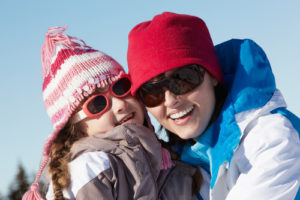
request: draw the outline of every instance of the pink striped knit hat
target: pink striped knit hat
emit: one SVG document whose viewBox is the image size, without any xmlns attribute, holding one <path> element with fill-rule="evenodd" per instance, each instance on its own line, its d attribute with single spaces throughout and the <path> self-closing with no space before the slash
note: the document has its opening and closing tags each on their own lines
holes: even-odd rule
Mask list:
<svg viewBox="0 0 300 200">
<path fill-rule="evenodd" d="M 68 121 L 73 113 L 85 97 L 93 93 L 98 88 L 104 87 L 110 84 L 115 80 L 119 78 L 121 74 L 125 73 L 122 67 L 112 58 L 102 52 L 93 49 L 85 44 L 84 40 L 69 36 L 63 33 L 66 30 L 67 26 L 55 27 L 49 29 L 45 36 L 46 39 L 42 47 L 42 51 L 41 53 L 43 70 L 42 75 L 44 80 L 43 85 L 43 98 L 47 112 L 53 124 L 54 130 L 48 138 L 43 150 L 43 154 L 39 170 L 35 180 L 31 186 L 31 190 L 24 194 L 23 199 L 42 199 L 38 191 L 38 182 L 43 171 L 48 162 L 50 155 L 50 148 L 53 141 L 59 132 L 65 125 Z"/>
</svg>

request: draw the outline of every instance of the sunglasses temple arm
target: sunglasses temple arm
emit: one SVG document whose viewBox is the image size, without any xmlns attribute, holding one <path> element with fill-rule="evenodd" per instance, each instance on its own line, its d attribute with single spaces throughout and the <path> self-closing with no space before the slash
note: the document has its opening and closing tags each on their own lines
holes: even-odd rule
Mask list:
<svg viewBox="0 0 300 200">
<path fill-rule="evenodd" d="M 86 118 L 87 118 L 87 117 L 83 110 L 79 111 L 79 112 L 75 114 L 74 119 L 74 123 L 77 123 L 82 120 Z"/>
</svg>

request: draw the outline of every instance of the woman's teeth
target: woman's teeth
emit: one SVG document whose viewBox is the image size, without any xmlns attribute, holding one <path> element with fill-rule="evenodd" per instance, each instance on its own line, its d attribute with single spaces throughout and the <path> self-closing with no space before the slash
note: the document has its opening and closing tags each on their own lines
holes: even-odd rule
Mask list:
<svg viewBox="0 0 300 200">
<path fill-rule="evenodd" d="M 192 106 L 183 111 L 170 115 L 170 118 L 174 120 L 182 117 L 186 115 L 191 112 L 194 108 L 194 106 Z"/>
</svg>

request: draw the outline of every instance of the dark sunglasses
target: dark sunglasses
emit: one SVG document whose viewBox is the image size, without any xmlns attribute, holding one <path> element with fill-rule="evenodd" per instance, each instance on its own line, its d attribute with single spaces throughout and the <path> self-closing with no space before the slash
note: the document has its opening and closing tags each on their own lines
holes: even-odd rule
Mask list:
<svg viewBox="0 0 300 200">
<path fill-rule="evenodd" d="M 100 93 L 93 95 L 86 100 L 83 105 L 83 109 L 77 113 L 76 114 L 75 119 L 75 123 L 80 121 L 86 118 L 86 117 L 90 117 L 90 118 L 99 116 L 106 112 L 110 105 L 109 96 L 111 94 L 116 97 L 121 98 L 126 96 L 130 93 L 131 87 L 131 82 L 130 78 L 127 74 L 123 74 L 120 78 L 111 84 L 109 89 L 108 91 L 104 93 Z"/>
<path fill-rule="evenodd" d="M 165 99 L 165 91 L 168 90 L 176 95 L 180 95 L 185 94 L 191 91 L 197 87 L 197 86 L 201 85 L 204 79 L 205 72 L 204 68 L 196 64 L 192 64 L 178 69 L 173 72 L 170 76 L 160 78 L 161 75 L 158 76 L 142 85 L 139 89 L 137 93 L 138 97 L 143 103 L 147 107 L 153 107 L 157 106 L 162 103 Z"/>
</svg>

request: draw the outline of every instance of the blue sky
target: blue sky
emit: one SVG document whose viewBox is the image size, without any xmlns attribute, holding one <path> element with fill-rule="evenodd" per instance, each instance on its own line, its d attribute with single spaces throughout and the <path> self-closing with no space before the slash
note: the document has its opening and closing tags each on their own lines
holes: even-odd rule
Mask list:
<svg viewBox="0 0 300 200">
<path fill-rule="evenodd" d="M 40 49 L 44 39 L 44 35 L 49 27 L 56 26 L 68 25 L 67 34 L 81 38 L 89 45 L 110 55 L 116 59 L 126 68 L 127 35 L 132 27 L 142 21 L 149 20 L 155 15 L 165 11 L 169 11 L 194 15 L 201 17 L 207 24 L 215 44 L 234 38 L 250 38 L 257 42 L 265 51 L 270 61 L 276 78 L 277 86 L 283 94 L 290 109 L 299 116 L 300 112 L 300 83 L 299 79 L 300 69 L 299 63 L 300 49 L 300 1 L 296 0 L 283 1 L 279 0 L 257 0 L 247 1 L 229 0 L 225 1 L 179 0 L 158 0 L 144 1 L 140 0 L 116 1 L 87 0 L 83 1 L 71 0 L 32 1 L 12 0 L 8 1 L 2 0 L 0 4 L 0 32 L 1 48 L 0 81 L 1 95 L 0 102 L 1 108 L 0 123 L 1 127 L 0 154 L 1 163 L 0 168 L 0 193 L 5 194 L 17 170 L 17 164 L 21 162 L 29 174 L 34 174 L 38 168 L 43 146 L 47 137 L 52 131 L 51 123 L 46 113 L 42 99 L 42 83 Z"/>
</svg>

